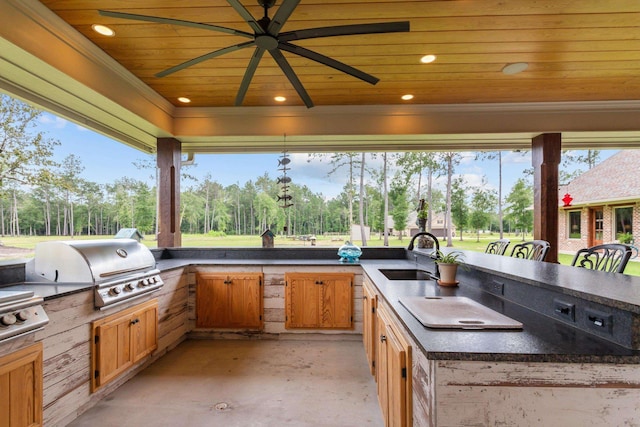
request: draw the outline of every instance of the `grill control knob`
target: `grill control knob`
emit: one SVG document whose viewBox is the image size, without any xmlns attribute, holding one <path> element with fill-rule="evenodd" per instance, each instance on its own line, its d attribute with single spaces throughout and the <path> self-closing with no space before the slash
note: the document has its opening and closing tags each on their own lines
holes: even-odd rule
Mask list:
<svg viewBox="0 0 640 427">
<path fill-rule="evenodd" d="M 143 284 L 144 286 L 148 286 L 150 283 L 149 279 L 148 278 L 144 278 L 146 279 L 143 279 Z"/>
<path fill-rule="evenodd" d="M 4 325 L 5 326 L 9 326 L 15 324 L 17 320 L 16 316 L 14 314 L 8 313 L 10 314 L 6 314 L 1 317 L 0 318 L 0 324 Z"/>
<path fill-rule="evenodd" d="M 129 283 L 125 286 L 125 290 L 128 291 L 133 291 L 135 289 L 135 285 L 133 283 Z"/>
<path fill-rule="evenodd" d="M 29 319 L 30 317 L 30 312 L 27 310 L 22 310 L 17 313 L 16 314 L 17 320 L 23 322 Z"/>
<path fill-rule="evenodd" d="M 121 289 L 118 287 L 114 287 L 110 289 L 109 293 L 112 295 L 117 295 L 121 293 Z"/>
</svg>

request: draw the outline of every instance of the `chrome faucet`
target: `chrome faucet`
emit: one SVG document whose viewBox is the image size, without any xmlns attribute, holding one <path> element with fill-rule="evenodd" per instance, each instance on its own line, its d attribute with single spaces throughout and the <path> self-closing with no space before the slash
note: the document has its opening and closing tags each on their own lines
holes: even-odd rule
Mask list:
<svg viewBox="0 0 640 427">
<path fill-rule="evenodd" d="M 414 243 L 417 238 L 424 235 L 430 237 L 434 241 L 435 251 L 435 258 L 432 253 L 432 257 L 437 261 L 441 254 L 439 241 L 436 236 L 429 232 L 424 231 L 420 231 L 413 236 L 407 248 L 408 251 L 412 251 L 414 248 Z M 435 264 L 435 270 L 434 277 L 437 281 L 440 277 L 439 270 L 437 262 Z"/>
</svg>

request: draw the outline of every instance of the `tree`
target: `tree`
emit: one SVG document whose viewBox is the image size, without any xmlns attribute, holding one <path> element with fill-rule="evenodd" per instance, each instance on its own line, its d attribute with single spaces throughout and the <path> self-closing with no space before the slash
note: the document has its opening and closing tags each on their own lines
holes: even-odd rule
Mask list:
<svg viewBox="0 0 640 427">
<path fill-rule="evenodd" d="M 367 246 L 364 215 L 364 200 L 365 192 L 364 194 L 365 184 L 364 180 L 365 172 L 365 152 L 361 153 L 360 172 L 359 195 L 359 220 L 360 226 L 362 247 Z"/>
<path fill-rule="evenodd" d="M 274 197 L 271 196 L 264 192 L 260 192 L 257 196 L 256 205 L 257 214 L 259 219 L 258 228 L 257 232 L 261 233 L 268 228 L 269 228 L 276 222 L 278 207 Z"/>
<path fill-rule="evenodd" d="M 498 211 L 499 233 L 500 239 L 503 239 L 504 235 L 503 218 L 503 212 L 502 189 L 502 151 L 498 151 L 496 152 L 481 152 L 476 154 L 477 159 L 481 158 L 494 159 L 498 159 L 498 196 L 497 194 L 498 202 Z"/>
<path fill-rule="evenodd" d="M 431 231 L 432 227 L 433 209 L 434 204 L 433 191 L 433 177 L 438 174 L 444 171 L 442 165 L 438 162 L 436 153 L 430 152 L 408 152 L 400 155 L 396 163 L 403 171 L 408 181 L 417 176 L 415 203 L 417 205 L 422 196 L 422 176 L 426 169 L 427 179 L 426 200 L 428 208 L 427 231 Z"/>
<path fill-rule="evenodd" d="M 483 181 L 483 186 L 475 189 L 472 196 L 471 204 L 472 212 L 471 210 L 470 222 L 471 226 L 476 230 L 477 236 L 477 242 L 479 242 L 479 238 L 480 230 L 487 228 L 491 219 L 491 213 L 495 208 L 497 197 L 495 192 L 486 188 L 486 181 Z"/>
<path fill-rule="evenodd" d="M 74 214 L 74 201 L 80 190 L 80 175 L 84 169 L 79 158 L 73 154 L 69 154 L 63 161 L 60 167 L 58 176 L 56 179 L 58 185 L 62 190 L 65 197 L 63 235 L 74 236 L 75 227 Z"/>
<path fill-rule="evenodd" d="M 348 152 L 346 153 L 333 153 L 330 157 L 330 163 L 332 166 L 331 172 L 330 170 L 327 175 L 331 175 L 341 168 L 347 166 L 349 170 L 346 188 L 349 215 L 348 220 L 349 231 L 353 222 L 353 201 L 355 196 L 354 173 L 358 162 L 357 160 L 358 153 L 352 152 Z M 311 157 L 318 157 L 321 162 L 324 154 L 310 154 Z M 310 162 L 310 158 L 306 161 Z"/>
<path fill-rule="evenodd" d="M 441 154 L 446 166 L 447 181 L 446 190 L 445 224 L 447 232 L 447 246 L 449 247 L 453 245 L 452 241 L 451 212 L 451 205 L 452 179 L 454 171 L 454 167 L 459 164 L 461 157 L 460 153 L 452 152 L 447 152 Z"/>
<path fill-rule="evenodd" d="M 401 182 L 401 181 L 397 176 L 392 182 L 389 195 L 392 206 L 392 216 L 394 223 L 394 229 L 398 231 L 399 240 L 402 240 L 402 236 L 407 224 L 409 208 L 407 197 L 407 185 Z"/>
<path fill-rule="evenodd" d="M 57 164 L 52 160 L 54 147 L 61 144 L 57 141 L 45 138 L 42 132 L 34 132 L 37 120 L 43 113 L 32 107 L 6 95 L 0 95 L 0 191 L 6 182 L 11 181 L 21 184 L 34 185 L 52 180 L 50 170 Z"/>
<path fill-rule="evenodd" d="M 506 199 L 508 215 L 509 219 L 512 220 L 516 227 L 522 231 L 522 239 L 524 242 L 526 231 L 532 229 L 533 225 L 533 211 L 532 207 L 533 203 L 533 190 L 531 186 L 526 183 L 524 179 L 520 178 L 516 182 Z"/>
<path fill-rule="evenodd" d="M 389 246 L 388 235 L 388 229 L 389 231 L 388 222 L 388 205 L 389 199 L 387 178 L 388 174 L 388 157 L 385 151 L 383 162 L 383 195 L 384 199 L 383 218 L 383 224 L 384 246 Z"/>
<path fill-rule="evenodd" d="M 560 182 L 569 182 L 579 176 L 583 173 L 579 166 L 582 165 L 586 165 L 588 171 L 597 164 L 600 157 L 600 150 L 589 150 L 584 151 L 577 151 L 565 150 L 562 154 L 562 161 L 561 165 L 565 168 L 577 163 L 579 168 L 572 172 L 568 172 L 565 170 L 560 170 Z"/>
<path fill-rule="evenodd" d="M 462 231 L 466 228 L 468 220 L 468 210 L 466 200 L 466 183 L 464 177 L 459 177 L 452 181 L 452 192 L 451 196 L 452 202 L 452 209 L 451 213 L 453 222 L 455 223 L 459 231 L 459 237 L 460 241 L 464 240 Z"/>
<path fill-rule="evenodd" d="M 43 113 L 32 107 L 6 95 L 0 95 L 0 198 L 13 200 L 10 206 L 10 234 L 15 235 L 20 232 L 19 224 L 18 199 L 16 192 L 7 187 L 11 184 L 16 185 L 36 185 L 51 182 L 52 176 L 50 170 L 57 164 L 52 160 L 53 154 L 53 149 L 60 142 L 43 137 L 43 133 L 35 131 L 37 120 Z M 2 215 L 2 235 L 5 233 L 3 208 Z"/>
</svg>

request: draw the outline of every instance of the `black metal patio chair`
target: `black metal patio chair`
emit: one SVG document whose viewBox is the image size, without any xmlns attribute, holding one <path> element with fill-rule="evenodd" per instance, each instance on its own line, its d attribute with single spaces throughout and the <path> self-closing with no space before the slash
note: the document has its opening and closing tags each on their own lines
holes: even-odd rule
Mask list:
<svg viewBox="0 0 640 427">
<path fill-rule="evenodd" d="M 608 243 L 581 249 L 577 251 L 572 262 L 572 266 L 581 267 L 599 271 L 610 272 L 623 273 L 626 267 L 627 263 L 631 257 L 633 251 L 631 246 L 619 243 Z"/>
<path fill-rule="evenodd" d="M 505 252 L 510 243 L 510 239 L 499 239 L 499 240 L 491 242 L 487 245 L 485 252 L 489 254 L 504 255 Z"/>
<path fill-rule="evenodd" d="M 537 261 L 544 261 L 549 250 L 550 246 L 549 242 L 542 240 L 533 240 L 519 243 L 513 246 L 510 257 L 519 258 L 532 260 Z"/>
</svg>

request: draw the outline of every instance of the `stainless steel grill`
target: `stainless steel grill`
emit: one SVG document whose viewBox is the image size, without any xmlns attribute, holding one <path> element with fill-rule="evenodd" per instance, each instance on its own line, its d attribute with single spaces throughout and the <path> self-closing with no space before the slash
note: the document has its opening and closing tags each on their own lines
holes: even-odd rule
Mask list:
<svg viewBox="0 0 640 427">
<path fill-rule="evenodd" d="M 0 289 L 0 341 L 4 341 L 15 338 L 41 330 L 49 321 L 49 320 L 42 306 L 43 298 L 35 296 L 33 291 L 17 290 L 19 291 Z"/>
<path fill-rule="evenodd" d="M 157 269 L 155 259 L 149 249 L 134 239 L 109 239 L 107 240 L 57 241 L 39 243 L 36 247 L 32 268 L 29 268 L 27 273 L 29 281 L 39 281 L 46 280 L 54 282 L 81 283 L 95 283 L 94 300 L 96 308 L 103 309 L 137 298 L 159 289 L 164 284 Z"/>
</svg>

